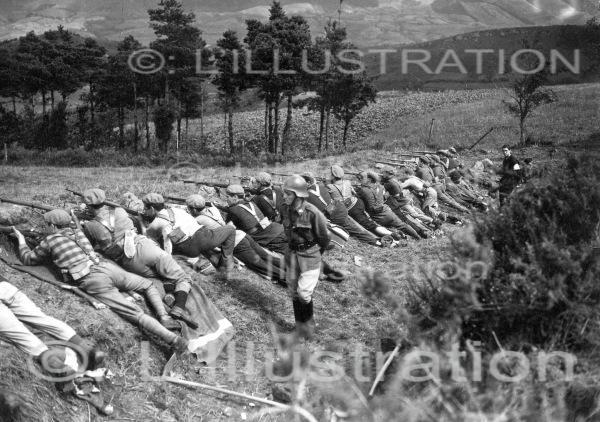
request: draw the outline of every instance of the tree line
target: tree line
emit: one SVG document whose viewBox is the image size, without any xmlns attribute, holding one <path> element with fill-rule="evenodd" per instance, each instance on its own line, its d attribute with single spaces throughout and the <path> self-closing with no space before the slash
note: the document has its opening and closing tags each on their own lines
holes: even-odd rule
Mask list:
<svg viewBox="0 0 600 422">
<path fill-rule="evenodd" d="M 186 12 L 178 0 L 161 0 L 157 8 L 148 10 L 150 26 L 157 38 L 147 46 L 167 58 L 158 72 L 134 72 L 131 67 L 131 54 L 145 47 L 132 36 L 126 37 L 110 52 L 95 40 L 74 35 L 62 27 L 39 35 L 32 33 L 0 44 L 0 97 L 7 99 L 0 106 L 0 131 L 5 143 L 15 142 L 28 148 L 52 148 L 83 147 L 90 149 L 101 147 L 165 152 L 187 141 L 189 119 L 200 119 L 200 142 L 204 139 L 203 129 L 208 87 L 218 92 L 217 103 L 227 122 L 227 139 L 223 139 L 221 150 L 230 153 L 246 153 L 244 139 L 236 139 L 234 132 L 235 113 L 240 107 L 243 96 L 257 97 L 264 105 L 264 138 L 257 141 L 260 149 L 269 153 L 285 155 L 294 141 L 291 136 L 295 108 L 306 106 L 320 116 L 319 137 L 314 141 L 319 151 L 329 148 L 328 135 L 331 118 L 343 122 L 343 147 L 353 119 L 364 107 L 375 100 L 376 92 L 371 79 L 359 67 L 357 54 L 351 52 L 344 58 L 337 53 L 356 48 L 348 41 L 346 30 L 335 21 L 328 22 L 323 33 L 313 39 L 307 21 L 301 16 L 288 16 L 277 0 L 271 5 L 268 21 L 246 20 L 247 32 L 243 41 L 234 31 L 226 30 L 213 48 L 207 47 L 193 13 Z M 294 103 L 294 95 L 311 90 L 315 95 Z M 80 93 L 74 112 L 69 112 L 68 104 L 74 93 Z M 217 73 L 198 72 L 199 65 L 203 69 L 213 68 Z M 35 108 L 41 101 L 41 115 Z M 155 136 L 150 136 L 153 123 Z"/>
</svg>

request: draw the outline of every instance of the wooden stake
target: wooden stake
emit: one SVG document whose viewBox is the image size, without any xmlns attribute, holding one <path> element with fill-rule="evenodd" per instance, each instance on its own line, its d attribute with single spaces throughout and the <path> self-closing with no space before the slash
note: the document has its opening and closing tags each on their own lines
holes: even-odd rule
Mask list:
<svg viewBox="0 0 600 422">
<path fill-rule="evenodd" d="M 471 150 L 477 145 L 489 134 L 496 128 L 494 127 L 492 127 L 482 136 L 470 147 L 469 146 L 469 150 Z"/>
<path fill-rule="evenodd" d="M 178 385 L 214 391 L 234 396 L 275 407 L 287 411 L 292 411 L 302 416 L 311 422 L 317 422 L 316 418 L 305 409 L 295 405 L 293 406 L 266 399 L 261 398 L 218 387 L 179 379 L 165 376 L 161 376 L 159 380 Z"/>
<path fill-rule="evenodd" d="M 371 388 L 369 392 L 369 397 L 372 397 L 377 386 L 384 376 L 385 372 L 390 365 L 393 360 L 398 353 L 400 349 L 400 345 L 397 345 L 394 349 L 390 355 L 377 375 Z"/>
<path fill-rule="evenodd" d="M 435 119 L 432 119 L 431 122 L 429 131 L 428 140 L 428 144 L 429 144 L 431 140 L 433 127 Z"/>
</svg>

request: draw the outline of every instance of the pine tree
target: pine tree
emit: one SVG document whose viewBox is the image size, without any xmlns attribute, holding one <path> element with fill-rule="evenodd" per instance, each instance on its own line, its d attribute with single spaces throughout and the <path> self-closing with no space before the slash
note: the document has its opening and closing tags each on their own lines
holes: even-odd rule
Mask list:
<svg viewBox="0 0 600 422">
<path fill-rule="evenodd" d="M 239 106 L 240 96 L 241 92 L 245 90 L 247 85 L 245 70 L 245 51 L 235 32 L 230 30 L 224 32 L 222 38 L 217 41 L 218 50 L 215 51 L 216 59 L 216 66 L 219 72 L 213 83 L 218 87 L 220 93 L 222 108 L 228 117 L 228 133 L 229 151 L 233 154 L 236 150 L 234 141 L 233 126 L 233 112 Z"/>
</svg>

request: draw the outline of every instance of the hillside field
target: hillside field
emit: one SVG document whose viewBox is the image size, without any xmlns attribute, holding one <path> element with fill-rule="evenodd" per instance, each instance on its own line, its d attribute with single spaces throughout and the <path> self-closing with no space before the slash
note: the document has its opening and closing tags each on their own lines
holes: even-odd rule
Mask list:
<svg viewBox="0 0 600 422">
<path fill-rule="evenodd" d="M 151 346 L 148 360 L 142 357 L 142 343 L 145 339 L 139 331 L 107 310 L 98 311 L 74 296 L 0 264 L 3 275 L 20 288 L 46 312 L 70 324 L 83 335 L 92 337 L 109 352 L 108 366 L 117 375 L 103 393 L 116 409 L 113 417 L 100 417 L 83 402 L 60 397 L 48 383 L 37 379 L 27 371 L 25 359 L 15 348 L 0 342 L 0 385 L 19 392 L 37 404 L 38 421 L 158 421 L 247 420 L 260 408 L 246 400 L 142 380 L 142 369 L 149 368 L 151 375 L 159 375 L 168 357 L 167 348 Z M 177 172 L 177 176 L 231 181 L 240 173 L 251 175 L 261 170 L 289 173 L 311 170 L 323 176 L 335 162 L 351 170 L 373 167 L 372 159 L 388 157 L 392 152 L 405 152 L 434 147 L 469 146 L 491 127 L 498 127 L 476 149 L 462 153 L 465 164 L 471 165 L 485 157 L 500 165 L 502 143 L 517 144 L 516 120 L 504 112 L 505 91 L 500 89 L 480 92 L 397 94 L 385 96 L 358 121 L 350 152 L 266 168 L 262 167 L 227 168 L 202 166 Z M 462 228 L 445 224 L 442 236 L 420 241 L 409 240 L 405 246 L 394 249 L 379 249 L 350 240 L 345 248 L 328 252 L 327 259 L 332 265 L 349 273 L 349 278 L 340 285 L 322 281 L 316 289 L 315 308 L 318 336 L 306 345 L 310 351 L 332 351 L 341 354 L 349 378 L 340 385 L 309 385 L 310 409 L 319 420 L 325 420 L 325 411 L 341 400 L 357 408 L 361 407 L 358 390 L 366 394 L 375 376 L 376 354 L 380 350 L 380 341 L 390 330 L 392 315 L 385 302 L 364 298 L 361 293 L 362 272 L 371 268 L 391 274 L 394 287 L 401 295 L 408 287 L 402 273 L 407 270 L 423 277 L 441 261 L 451 258 L 449 235 Z M 262 279 L 244 269 L 237 269 L 234 281 L 224 283 L 198 275 L 202 287 L 236 329 L 234 340 L 213 367 L 206 367 L 188 359 L 178 363 L 174 371 L 184 379 L 219 386 L 260 397 L 271 397 L 271 384 L 266 376 L 266 359 L 275 349 L 273 331 L 289 332 L 294 324 L 290 298 L 285 289 Z M 185 185 L 172 177 L 175 172 L 164 168 L 121 167 L 73 168 L 42 166 L 0 166 L 0 190 L 4 196 L 68 207 L 78 202 L 65 188 L 81 190 L 93 187 L 105 189 L 109 198 L 118 200 L 127 190 L 139 195 L 154 191 L 183 197 L 196 191 L 192 185 Z M 555 87 L 559 102 L 540 107 L 527 125 L 535 141 L 543 144 L 514 149 L 518 158 L 532 157 L 541 166 L 557 167 L 572 153 L 598 154 L 600 139 L 600 84 Z M 360 349 L 367 353 L 361 362 L 369 381 L 352 381 L 355 352 Z M 253 114 L 242 113 L 236 116 L 237 130 L 242 132 L 257 123 Z M 289 415 L 263 416 L 255 420 L 291 420 Z M 300 120 L 296 127 L 314 131 L 312 120 Z M 431 140 L 428 133 L 432 118 L 435 122 Z M 355 257 L 362 257 L 362 267 L 356 265 Z M 0 246 L 8 247 L 4 238 Z"/>
</svg>

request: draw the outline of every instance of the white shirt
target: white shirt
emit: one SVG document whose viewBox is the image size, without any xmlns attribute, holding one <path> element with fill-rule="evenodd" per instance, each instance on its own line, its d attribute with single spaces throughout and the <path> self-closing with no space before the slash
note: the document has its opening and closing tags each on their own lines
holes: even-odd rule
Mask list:
<svg viewBox="0 0 600 422">
<path fill-rule="evenodd" d="M 170 221 L 169 213 L 166 208 L 158 212 L 155 219 L 150 224 L 147 229 L 146 235 L 158 242 L 162 239 L 164 250 L 169 253 L 172 253 L 172 244 L 168 236 L 173 230 L 177 228 L 181 229 L 184 234 L 190 237 L 202 226 L 189 214 L 185 210 L 178 208 L 171 208 L 174 218 L 174 222 Z"/>
<path fill-rule="evenodd" d="M 225 226 L 226 224 L 219 210 L 215 207 L 207 207 L 202 210 L 201 214 L 196 217 L 196 221 L 201 225 L 211 229 L 219 228 Z M 237 246 L 243 239 L 246 235 L 246 233 L 240 230 L 236 230 L 234 245 Z"/>
</svg>

